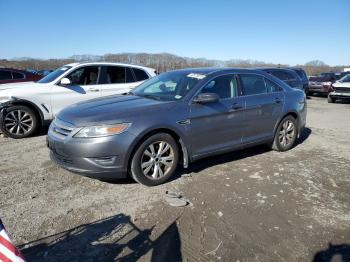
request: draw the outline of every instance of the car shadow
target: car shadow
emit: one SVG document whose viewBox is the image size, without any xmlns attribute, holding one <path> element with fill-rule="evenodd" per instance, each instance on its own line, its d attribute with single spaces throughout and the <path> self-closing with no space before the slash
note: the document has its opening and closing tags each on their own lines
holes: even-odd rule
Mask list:
<svg viewBox="0 0 350 262">
<path fill-rule="evenodd" d="M 27 261 L 107 261 L 136 261 L 148 253 L 151 257 L 151 261 L 182 261 L 180 234 L 175 220 L 154 240 L 150 238 L 154 226 L 148 229 L 141 230 L 134 224 L 129 216 L 123 214 L 119 214 L 114 216 L 106 218 L 90 223 L 81 225 L 63 232 L 42 238 L 35 241 L 24 244 L 19 247 L 22 253 Z"/>
<path fill-rule="evenodd" d="M 350 245 L 348 244 L 333 245 L 329 242 L 329 247 L 316 253 L 312 261 L 313 262 L 329 262 L 334 261 L 345 262 L 349 262 L 350 260 Z"/>
<path fill-rule="evenodd" d="M 176 174 L 171 180 L 174 180 L 184 175 L 192 173 L 198 173 L 207 168 L 214 166 L 247 158 L 266 153 L 272 150 L 268 145 L 260 145 L 253 147 L 235 151 L 215 156 L 207 157 L 199 160 L 193 163 L 191 163 L 187 169 L 181 167 Z M 311 129 L 306 127 L 302 132 L 296 142 L 294 148 L 298 146 L 308 139 L 312 132 Z"/>
</svg>

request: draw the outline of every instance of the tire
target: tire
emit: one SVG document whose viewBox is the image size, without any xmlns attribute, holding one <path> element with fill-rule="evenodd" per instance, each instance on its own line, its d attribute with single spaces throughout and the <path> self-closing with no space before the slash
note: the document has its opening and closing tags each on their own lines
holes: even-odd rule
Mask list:
<svg viewBox="0 0 350 262">
<path fill-rule="evenodd" d="M 335 102 L 333 98 L 329 95 L 328 96 L 328 100 L 327 98 L 328 103 L 334 103 Z"/>
<path fill-rule="evenodd" d="M 289 115 L 282 119 L 277 128 L 272 146 L 272 149 L 276 151 L 282 152 L 290 150 L 295 144 L 297 138 L 298 132 L 297 122 L 295 118 L 294 117 Z M 287 130 L 291 128 L 294 128 L 289 131 Z M 292 124 L 292 126 L 289 125 Z"/>
<path fill-rule="evenodd" d="M 158 133 L 144 140 L 137 148 L 132 158 L 129 172 L 134 180 L 141 184 L 148 186 L 154 186 L 159 185 L 167 181 L 174 173 L 177 167 L 179 155 L 178 146 L 176 142 L 172 136 L 168 134 L 164 133 Z M 162 146 L 164 154 L 160 154 L 159 150 L 162 142 Z M 166 149 L 169 145 L 169 147 L 166 151 Z M 142 164 L 144 167 L 142 168 Z"/>
<path fill-rule="evenodd" d="M 39 125 L 39 120 L 36 113 L 33 110 L 26 106 L 15 105 L 8 108 L 6 110 L 0 118 L 0 127 L 2 132 L 7 136 L 11 138 L 18 139 L 29 137 L 35 133 Z"/>
</svg>

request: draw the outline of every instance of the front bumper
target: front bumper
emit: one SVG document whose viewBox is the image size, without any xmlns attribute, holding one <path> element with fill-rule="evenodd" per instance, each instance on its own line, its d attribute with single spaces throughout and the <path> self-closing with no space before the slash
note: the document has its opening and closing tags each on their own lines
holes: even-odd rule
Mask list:
<svg viewBox="0 0 350 262">
<path fill-rule="evenodd" d="M 98 179 L 113 179 L 124 178 L 127 176 L 128 154 L 130 148 L 135 138 L 135 136 L 127 132 L 118 135 L 98 138 L 76 138 L 69 136 L 63 139 L 61 137 L 57 137 L 50 128 L 47 138 L 47 145 L 50 150 L 50 158 L 61 167 L 74 173 Z"/>
<path fill-rule="evenodd" d="M 329 92 L 329 96 L 333 97 L 331 98 L 344 99 L 350 99 L 350 91 L 339 91 L 341 90 L 337 91 L 338 90 L 334 91 L 330 93 Z"/>
</svg>

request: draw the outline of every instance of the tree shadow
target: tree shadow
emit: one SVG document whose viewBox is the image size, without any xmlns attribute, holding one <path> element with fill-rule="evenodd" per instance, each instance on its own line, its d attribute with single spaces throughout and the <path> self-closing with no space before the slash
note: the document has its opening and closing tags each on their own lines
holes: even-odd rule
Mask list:
<svg viewBox="0 0 350 262">
<path fill-rule="evenodd" d="M 337 245 L 333 245 L 329 242 L 329 246 L 326 250 L 322 250 L 315 254 L 315 255 L 312 261 L 315 262 L 329 262 L 333 261 L 342 262 L 349 262 L 350 260 L 350 245 L 346 244 Z"/>
<path fill-rule="evenodd" d="M 84 224 L 69 230 L 53 235 L 25 244 L 20 247 L 22 253 L 27 261 L 58 261 L 62 262 L 69 261 L 136 261 L 146 254 L 150 253 L 152 261 L 165 261 L 165 258 L 173 258 L 167 261 L 182 261 L 180 234 L 177 227 L 176 220 L 154 241 L 150 238 L 153 228 L 141 230 L 131 221 L 130 217 L 123 214 L 119 214 L 114 216 L 99 220 L 88 224 Z"/>
</svg>

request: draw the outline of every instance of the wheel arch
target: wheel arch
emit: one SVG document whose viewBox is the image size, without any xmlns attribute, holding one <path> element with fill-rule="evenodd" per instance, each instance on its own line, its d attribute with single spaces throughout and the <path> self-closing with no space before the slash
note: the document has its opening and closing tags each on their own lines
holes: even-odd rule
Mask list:
<svg viewBox="0 0 350 262">
<path fill-rule="evenodd" d="M 179 161 L 180 159 L 184 168 L 187 168 L 189 162 L 189 158 L 188 149 L 181 135 L 176 131 L 170 128 L 166 127 L 162 127 L 160 128 L 156 128 L 149 130 L 148 130 L 144 133 L 138 136 L 137 138 L 131 147 L 128 153 L 127 158 L 127 167 L 129 171 L 129 168 L 131 163 L 132 157 L 140 144 L 146 139 L 151 136 L 155 134 L 162 133 L 164 133 L 168 134 L 173 137 L 177 144 L 179 149 Z"/>
<path fill-rule="evenodd" d="M 299 122 L 300 118 L 297 112 L 293 111 L 288 111 L 290 112 L 286 112 L 277 122 L 274 128 L 274 134 L 273 132 L 274 136 L 275 136 L 277 129 L 283 119 L 288 116 L 292 116 L 296 120 L 298 128 L 297 129 L 299 134 Z"/>
<path fill-rule="evenodd" d="M 7 107 L 11 106 L 12 105 L 21 106 L 25 106 L 29 108 L 35 112 L 35 114 L 37 114 L 39 121 L 39 122 L 42 127 L 44 124 L 44 116 L 42 112 L 37 105 L 32 102 L 31 102 L 27 100 L 21 99 L 18 99 L 11 101 Z"/>
</svg>

